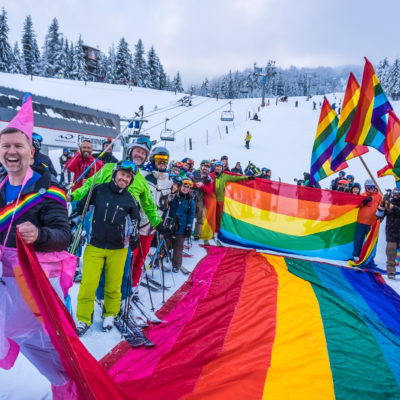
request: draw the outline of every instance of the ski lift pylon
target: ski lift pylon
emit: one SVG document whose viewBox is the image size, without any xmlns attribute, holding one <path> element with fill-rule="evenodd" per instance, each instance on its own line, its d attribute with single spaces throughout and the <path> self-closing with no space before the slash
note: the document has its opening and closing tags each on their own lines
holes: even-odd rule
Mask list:
<svg viewBox="0 0 400 400">
<path fill-rule="evenodd" d="M 233 121 L 234 119 L 234 114 L 232 110 L 231 109 L 231 100 L 229 103 L 229 110 L 226 110 L 222 111 L 221 116 L 221 121 Z"/>
<path fill-rule="evenodd" d="M 165 120 L 165 124 L 164 128 L 161 132 L 160 135 L 160 139 L 166 141 L 175 141 L 175 131 L 171 129 L 167 128 L 167 123 L 169 119 L 167 117 Z"/>
</svg>

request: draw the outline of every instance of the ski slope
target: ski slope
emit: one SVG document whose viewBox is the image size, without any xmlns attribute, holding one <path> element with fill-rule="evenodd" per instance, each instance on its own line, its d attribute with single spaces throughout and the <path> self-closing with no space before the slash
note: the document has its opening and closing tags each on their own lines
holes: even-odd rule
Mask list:
<svg viewBox="0 0 400 400">
<path fill-rule="evenodd" d="M 142 104 L 144 108 L 145 117 L 149 121 L 142 127 L 152 140 L 159 140 L 165 119 L 169 119 L 167 127 L 176 131 L 176 142 L 159 142 L 169 148 L 171 159 L 179 160 L 185 157 L 193 158 L 197 166 L 202 159 L 218 158 L 227 154 L 231 168 L 238 161 L 245 167 L 250 160 L 259 167 L 266 167 L 272 169 L 272 179 L 294 184 L 293 178 L 301 178 L 304 171 L 309 171 L 312 148 L 319 117 L 319 103 L 323 101 L 323 96 L 314 96 L 309 102 L 303 97 L 289 99 L 286 104 L 270 99 L 270 105 L 258 111 L 260 98 L 233 100 L 232 107 L 235 117 L 233 122 L 226 123 L 220 121 L 221 111 L 229 109 L 228 100 L 194 96 L 191 107 L 180 106 L 177 102 L 184 94 L 140 88 L 88 82 L 86 86 L 83 82 L 35 77 L 32 81 L 28 76 L 0 73 L 0 85 L 85 106 L 119 114 L 123 118 L 131 118 Z M 0 373 L 0 400 L 51 399 L 50 384 L 31 365 L 24 357 L 20 356 L 14 368 Z M 98 360 L 115 346 L 121 338 L 115 329 L 106 334 L 101 331 L 100 312 L 96 307 L 94 325 L 82 341 Z M 363 157 L 373 173 L 387 164 L 383 155 L 372 149 Z M 363 183 L 368 176 L 359 159 L 350 160 L 347 172 L 354 175 L 356 181 Z M 206 252 L 195 244 L 192 250 L 194 257 L 184 259 L 185 267 L 192 270 Z M 385 269 L 385 245 L 383 225 L 376 258 L 379 267 Z M 171 295 L 187 278 L 180 273 L 175 275 L 167 274 L 167 281 L 173 286 L 166 294 Z M 394 180 L 391 176 L 377 180 L 382 190 L 395 187 Z M 343 93 L 327 94 L 328 101 L 338 105 Z M 61 150 L 52 150 L 50 155 L 56 168 L 59 169 L 58 160 Z M 244 139 L 247 129 L 252 135 L 249 151 L 244 146 Z M 76 298 L 79 287 L 75 284 L 71 291 L 74 311 L 76 309 Z M 157 309 L 162 305 L 161 293 L 157 293 L 154 300 Z M 320 183 L 323 188 L 328 188 L 333 177 L 328 177 Z M 249 120 L 249 111 L 251 116 L 257 112 L 261 122 Z M 400 292 L 400 282 L 389 281 L 390 285 Z M 148 293 L 142 287 L 140 296 L 148 302 Z M 400 113 L 400 102 L 392 102 L 395 111 Z M 313 100 L 317 102 L 317 111 L 311 109 Z M 191 139 L 193 148 L 189 151 L 189 139 Z M 297 108 L 293 105 L 297 99 L 299 103 Z"/>
</svg>

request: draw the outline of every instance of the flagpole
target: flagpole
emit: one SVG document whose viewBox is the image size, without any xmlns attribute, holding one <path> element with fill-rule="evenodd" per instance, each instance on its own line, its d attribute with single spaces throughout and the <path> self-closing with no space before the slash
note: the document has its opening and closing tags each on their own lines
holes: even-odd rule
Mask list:
<svg viewBox="0 0 400 400">
<path fill-rule="evenodd" d="M 377 182 L 362 157 L 362 155 L 359 156 L 359 157 L 363 165 L 367 171 L 370 176 L 370 177 L 374 183 L 380 194 L 383 195 L 383 194 Z"/>
</svg>

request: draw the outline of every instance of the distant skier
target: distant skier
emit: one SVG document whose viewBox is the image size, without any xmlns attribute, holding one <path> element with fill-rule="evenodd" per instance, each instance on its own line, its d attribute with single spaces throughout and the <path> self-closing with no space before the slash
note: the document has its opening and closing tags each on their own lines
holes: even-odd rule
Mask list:
<svg viewBox="0 0 400 400">
<path fill-rule="evenodd" d="M 297 109 L 298 105 L 298 100 L 296 100 L 295 102 L 295 106 Z"/>
<path fill-rule="evenodd" d="M 257 113 L 255 113 L 253 117 L 253 120 L 259 121 L 259 118 Z"/>
<path fill-rule="evenodd" d="M 304 181 L 304 186 L 309 187 L 318 188 L 320 189 L 321 187 L 319 183 L 317 182 L 316 182 L 313 184 L 311 184 L 310 179 L 311 178 L 310 173 L 306 172 L 303 173 Z"/>
<path fill-rule="evenodd" d="M 317 104 L 314 100 L 313 102 L 313 110 L 316 110 L 316 106 Z"/>
<path fill-rule="evenodd" d="M 245 139 L 245 146 L 248 150 L 250 148 L 249 146 L 251 138 L 252 138 L 252 136 L 249 131 L 247 131 Z"/>
<path fill-rule="evenodd" d="M 59 159 L 61 172 L 60 177 L 60 182 L 62 185 L 65 181 L 68 184 L 72 183 L 71 182 L 71 172 L 67 170 L 66 170 L 65 166 L 72 156 L 70 153 L 68 148 L 64 148 L 62 154 Z"/>
<path fill-rule="evenodd" d="M 241 174 L 243 174 L 243 170 L 242 170 L 240 162 L 237 162 L 235 165 L 235 167 L 231 169 L 231 172 Z"/>
<path fill-rule="evenodd" d="M 35 148 L 34 161 L 33 165 L 36 166 L 41 166 L 47 168 L 53 176 L 57 177 L 57 173 L 51 160 L 48 156 L 40 152 L 41 146 L 43 141 L 42 136 L 36 133 L 32 133 L 32 140 L 34 148 Z"/>
</svg>

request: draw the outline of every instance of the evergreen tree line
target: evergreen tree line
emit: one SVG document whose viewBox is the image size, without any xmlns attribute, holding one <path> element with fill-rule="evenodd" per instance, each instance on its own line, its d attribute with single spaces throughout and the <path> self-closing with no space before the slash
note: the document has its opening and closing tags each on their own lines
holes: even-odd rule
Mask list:
<svg viewBox="0 0 400 400">
<path fill-rule="evenodd" d="M 193 86 L 193 93 L 205 96 L 214 96 L 218 95 L 221 98 L 243 98 L 260 97 L 264 88 L 266 97 L 285 96 L 309 96 L 337 92 L 344 92 L 349 74 L 352 71 L 356 76 L 360 77 L 362 73 L 361 67 L 353 66 L 346 66 L 334 68 L 329 67 L 307 68 L 299 68 L 292 66 L 288 69 L 284 69 L 277 66 L 275 60 L 269 60 L 264 68 L 259 68 L 256 64 L 251 68 L 241 71 L 231 72 L 225 75 L 211 80 L 205 79 L 201 85 Z"/>
<path fill-rule="evenodd" d="M 12 48 L 8 40 L 9 27 L 7 21 L 7 13 L 3 7 L 0 17 L 0 71 L 4 72 L 34 75 L 57 78 L 64 78 L 76 80 L 93 80 L 88 71 L 88 66 L 81 36 L 75 43 L 67 39 L 60 31 L 58 20 L 54 18 L 50 25 L 41 51 L 40 51 L 30 14 L 25 18 L 21 41 L 21 49 L 17 41 Z M 97 81 L 120 84 L 131 84 L 142 87 L 183 92 L 181 77 L 179 71 L 172 80 L 165 72 L 162 64 L 153 46 L 146 54 L 141 38 L 134 47 L 133 55 L 125 38 L 121 38 L 116 49 L 113 44 L 106 55 L 100 50 L 97 54 Z"/>
<path fill-rule="evenodd" d="M 379 62 L 376 72 L 379 79 L 383 88 L 388 95 L 394 100 L 400 100 L 400 59 L 396 58 L 392 64 L 390 64 L 387 57 Z"/>
</svg>

